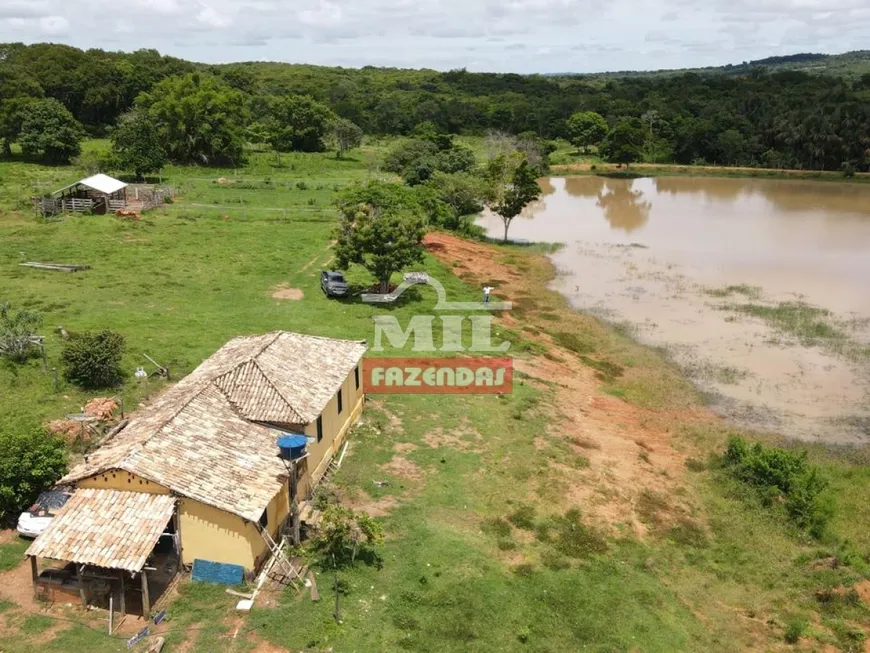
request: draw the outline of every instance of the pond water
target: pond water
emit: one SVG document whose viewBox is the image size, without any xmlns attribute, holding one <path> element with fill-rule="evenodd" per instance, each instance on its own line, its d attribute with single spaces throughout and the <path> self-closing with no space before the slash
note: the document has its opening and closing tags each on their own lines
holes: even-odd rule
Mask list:
<svg viewBox="0 0 870 653">
<path fill-rule="evenodd" d="M 698 178 L 654 178 L 615 180 L 592 176 L 542 179 L 543 197 L 510 224 L 510 238 L 565 243 L 565 247 L 551 257 L 560 272 L 553 285 L 577 307 L 631 328 L 640 341 L 665 348 L 727 416 L 741 423 L 800 439 L 842 443 L 870 441 L 870 186 L 808 181 Z M 504 227 L 499 216 L 483 215 L 479 222 L 492 237 L 503 237 Z"/>
</svg>

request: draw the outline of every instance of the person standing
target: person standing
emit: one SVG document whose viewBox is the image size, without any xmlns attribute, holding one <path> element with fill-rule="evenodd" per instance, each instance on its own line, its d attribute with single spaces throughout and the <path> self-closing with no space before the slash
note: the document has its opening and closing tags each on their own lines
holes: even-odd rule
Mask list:
<svg viewBox="0 0 870 653">
<path fill-rule="evenodd" d="M 491 293 L 494 288 L 489 286 L 485 286 L 483 289 L 484 298 L 483 299 L 484 303 L 489 303 Z"/>
</svg>

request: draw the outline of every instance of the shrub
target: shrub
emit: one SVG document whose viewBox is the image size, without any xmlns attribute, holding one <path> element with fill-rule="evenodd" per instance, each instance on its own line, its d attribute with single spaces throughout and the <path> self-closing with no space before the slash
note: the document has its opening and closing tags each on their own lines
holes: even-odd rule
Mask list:
<svg viewBox="0 0 870 653">
<path fill-rule="evenodd" d="M 354 564 L 360 552 L 366 553 L 371 558 L 378 559 L 373 547 L 383 542 L 383 530 L 380 524 L 364 513 L 334 505 L 324 511 L 320 533 L 315 541 L 315 545 L 329 563 L 339 565 Z"/>
<path fill-rule="evenodd" d="M 597 553 L 604 553 L 607 549 L 606 539 L 595 530 L 584 525 L 581 520 L 581 514 L 579 510 L 571 509 L 562 516 L 554 516 L 547 521 L 539 524 L 536 528 L 536 535 L 539 541 L 553 545 L 556 551 L 570 558 L 584 558 Z"/>
<path fill-rule="evenodd" d="M 64 368 L 64 375 L 67 380 L 86 389 L 98 389 L 116 386 L 124 379 L 120 364 L 125 348 L 125 339 L 119 334 L 109 330 L 104 330 L 97 333 L 86 332 L 74 336 L 68 343 L 62 353 L 62 361 Z"/>
<path fill-rule="evenodd" d="M 856 173 L 856 169 L 854 165 L 850 162 L 844 162 L 841 167 L 843 175 L 846 179 L 850 179 L 854 177 Z"/>
<path fill-rule="evenodd" d="M 533 531 L 535 527 L 535 510 L 533 506 L 527 505 L 522 505 L 516 509 L 513 513 L 508 516 L 508 519 L 515 527 L 526 530 Z"/>
<path fill-rule="evenodd" d="M 819 468 L 808 462 L 806 452 L 793 452 L 756 443 L 751 445 L 741 438 L 732 437 L 728 443 L 724 458 L 725 468 L 738 480 L 758 489 L 762 500 L 769 505 L 781 501 L 790 519 L 799 527 L 806 530 L 815 537 L 821 537 L 833 514 L 832 505 L 827 490 L 830 484 L 821 474 Z"/>
<path fill-rule="evenodd" d="M 507 521 L 501 518 L 486 519 L 481 526 L 482 531 L 487 534 L 500 538 L 508 538 L 511 534 L 511 526 Z"/>
<path fill-rule="evenodd" d="M 786 627 L 784 638 L 787 643 L 792 644 L 797 644 L 806 630 L 807 624 L 804 620 L 795 618 L 789 621 Z"/>
<path fill-rule="evenodd" d="M 42 324 L 42 316 L 35 312 L 23 310 L 13 313 L 8 302 L 0 303 L 0 357 L 4 357 L 14 362 L 24 362 L 39 351 L 32 338 Z"/>
<path fill-rule="evenodd" d="M 52 486 L 67 470 L 66 450 L 62 440 L 39 427 L 26 427 L 22 428 L 8 427 L 0 432 L 0 516 L 8 516 L 17 514 L 31 505 L 40 492 Z"/>
</svg>

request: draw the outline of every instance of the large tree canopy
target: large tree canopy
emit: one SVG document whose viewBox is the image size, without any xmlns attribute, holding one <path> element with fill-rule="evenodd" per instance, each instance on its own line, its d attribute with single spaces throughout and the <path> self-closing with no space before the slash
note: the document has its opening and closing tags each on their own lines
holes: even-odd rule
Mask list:
<svg viewBox="0 0 870 653">
<path fill-rule="evenodd" d="M 170 77 L 157 84 L 149 93 L 141 95 L 136 102 L 137 110 L 147 113 L 155 126 L 170 158 L 175 161 L 186 163 L 213 164 L 224 162 L 236 162 L 242 158 L 245 126 L 248 120 L 247 105 L 243 94 L 216 77 L 192 73 L 182 76 Z"/>
<path fill-rule="evenodd" d="M 309 152 L 319 152 L 325 149 L 324 139 L 330 122 L 334 116 L 330 109 L 307 96 L 289 95 L 289 96 L 270 98 L 266 103 L 266 113 L 263 122 L 266 127 L 267 142 L 276 150 L 280 152 L 298 151 Z"/>
<path fill-rule="evenodd" d="M 592 111 L 574 113 L 567 121 L 566 127 L 570 141 L 577 147 L 581 147 L 588 152 L 589 146 L 598 146 L 607 134 L 608 130 L 608 126 L 604 117 L 597 113 Z"/>
<path fill-rule="evenodd" d="M 36 80 L 22 68 L 0 62 L 0 144 L 5 155 L 11 155 L 11 143 L 18 139 L 25 114 L 25 108 L 31 100 L 43 97 L 43 90 Z"/>
<path fill-rule="evenodd" d="M 335 201 L 342 218 L 336 232 L 335 252 L 338 268 L 343 269 L 354 263 L 365 267 L 378 281 L 380 293 L 388 293 L 391 276 L 423 258 L 422 240 L 425 232 L 422 210 L 412 189 L 400 184 L 372 180 L 365 184 L 356 184 L 341 192 Z"/>
<path fill-rule="evenodd" d="M 84 132 L 81 126 L 61 103 L 54 99 L 50 98 L 31 102 L 25 108 L 19 135 L 19 141 L 25 154 L 42 157 L 46 161 L 52 163 L 67 163 L 81 152 L 81 141 L 84 136 Z"/>
<path fill-rule="evenodd" d="M 113 150 L 119 166 L 126 170 L 133 171 L 137 177 L 142 178 L 148 173 L 158 172 L 165 164 L 167 157 L 164 144 L 158 129 L 148 113 L 142 111 L 134 112 L 123 115 L 118 126 L 112 133 Z"/>
</svg>

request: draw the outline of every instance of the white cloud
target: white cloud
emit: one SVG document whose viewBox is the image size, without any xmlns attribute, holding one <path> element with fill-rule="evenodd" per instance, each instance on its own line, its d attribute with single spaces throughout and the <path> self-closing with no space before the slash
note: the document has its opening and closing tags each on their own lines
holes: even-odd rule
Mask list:
<svg viewBox="0 0 870 653">
<path fill-rule="evenodd" d="M 62 16 L 54 15 L 48 16 L 39 19 L 39 26 L 43 34 L 51 36 L 56 36 L 65 35 L 69 29 L 69 23 L 67 19 Z"/>
<path fill-rule="evenodd" d="M 212 7 L 201 1 L 201 9 L 196 18 L 201 24 L 218 29 L 222 29 L 230 26 L 233 21 L 229 16 L 219 13 Z"/>
</svg>

